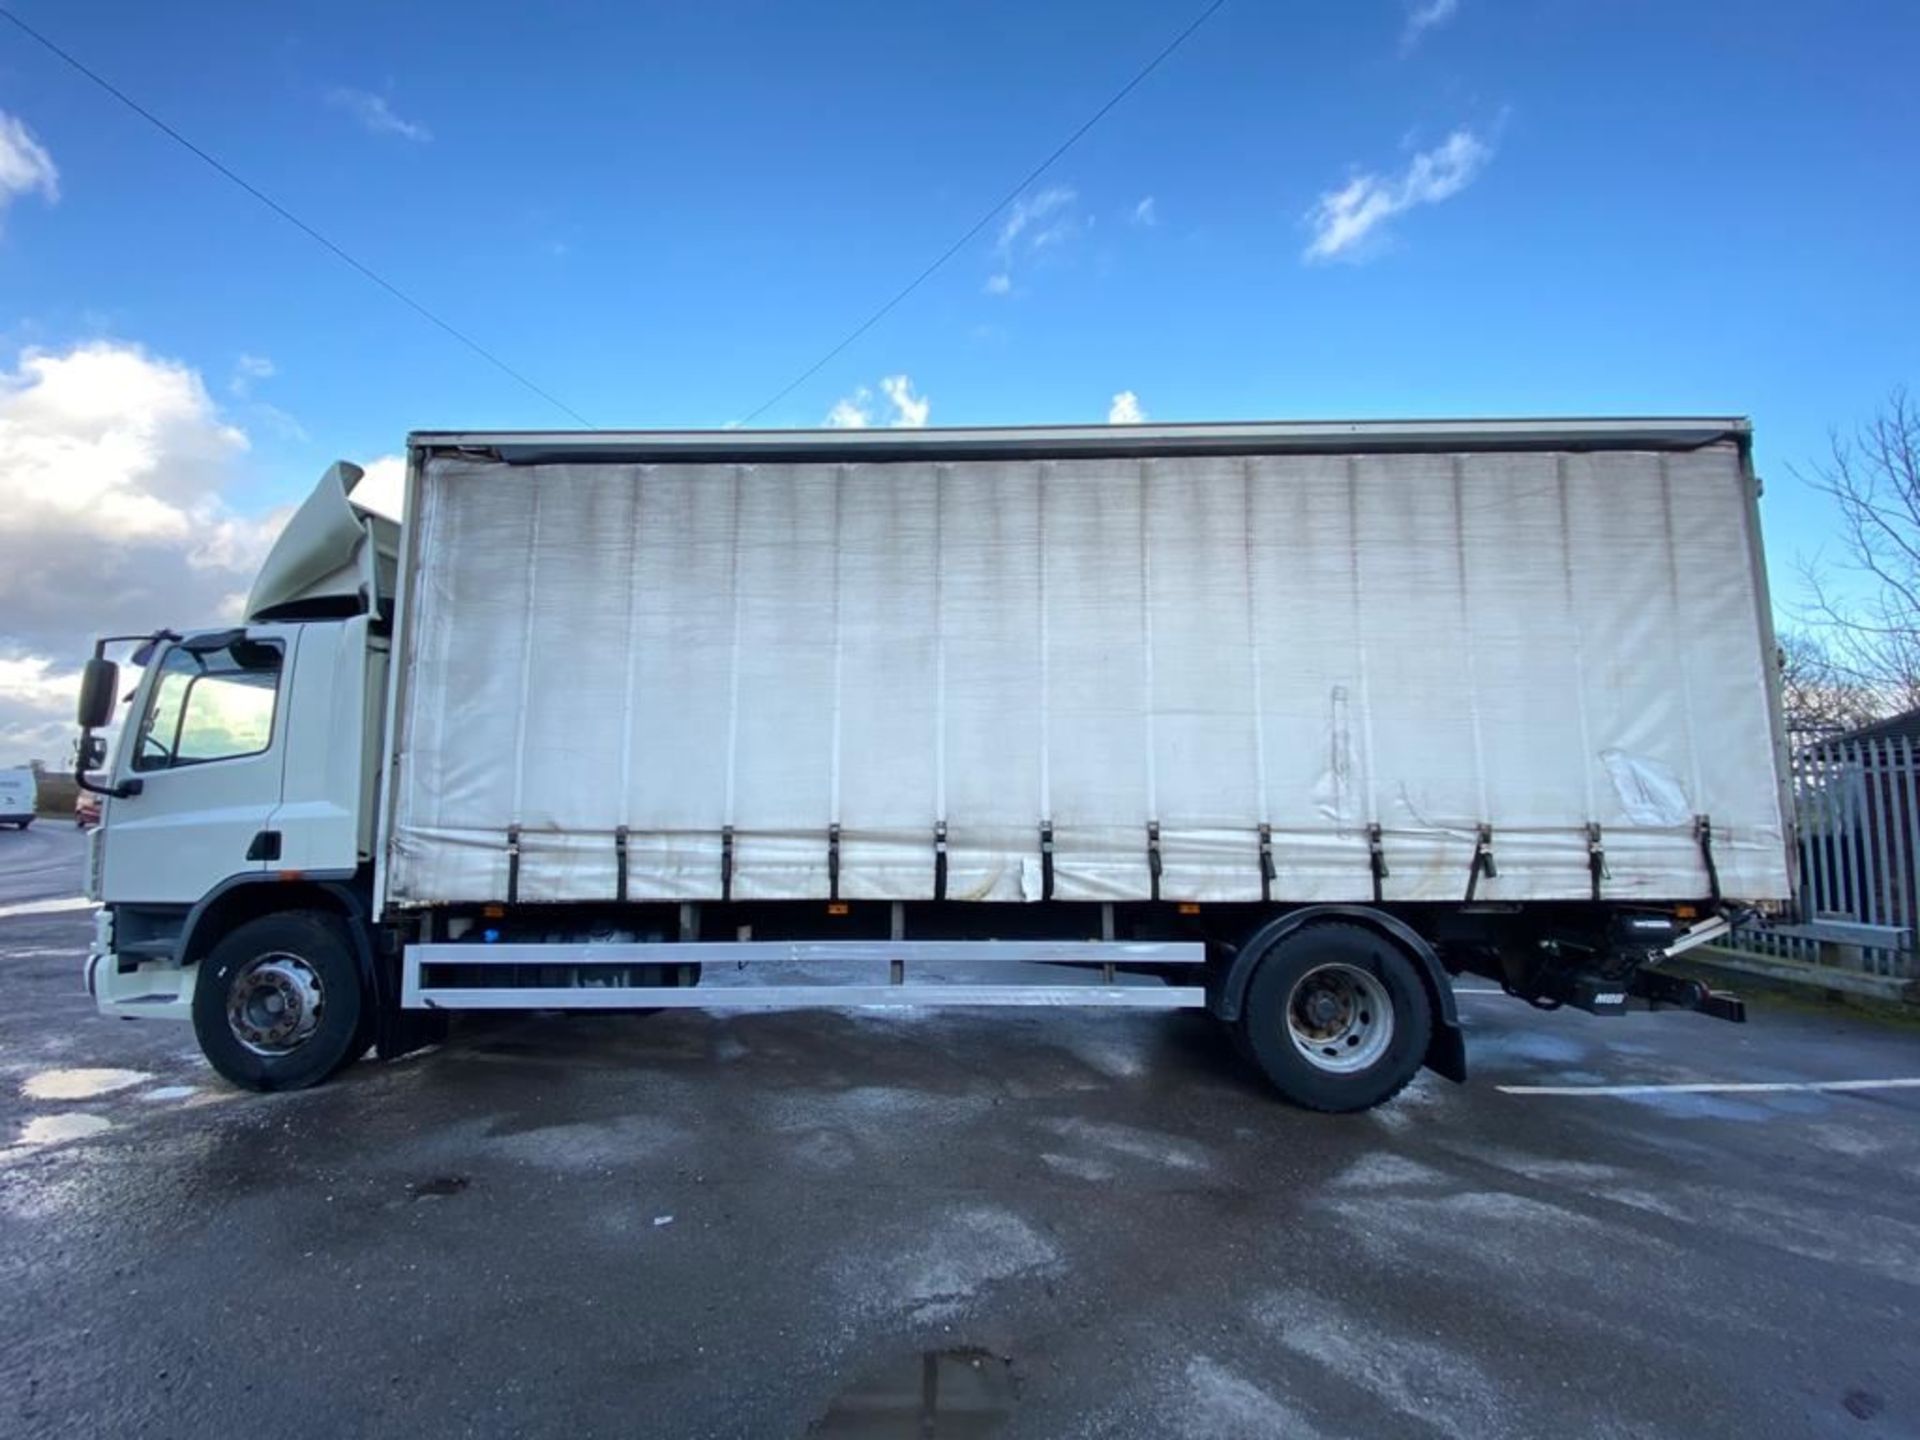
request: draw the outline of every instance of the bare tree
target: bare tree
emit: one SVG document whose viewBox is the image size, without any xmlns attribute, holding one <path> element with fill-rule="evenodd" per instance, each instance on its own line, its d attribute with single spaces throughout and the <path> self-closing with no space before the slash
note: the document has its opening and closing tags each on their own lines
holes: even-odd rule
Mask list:
<svg viewBox="0 0 1920 1440">
<path fill-rule="evenodd" d="M 1845 556 L 1830 568 L 1817 560 L 1803 568 L 1812 599 L 1807 618 L 1826 634 L 1821 648 L 1832 675 L 1875 694 L 1882 713 L 1920 707 L 1920 411 L 1902 388 L 1894 390 L 1878 414 L 1849 437 L 1835 433 L 1827 461 L 1795 476 L 1832 499 L 1838 508 Z"/>
<path fill-rule="evenodd" d="M 1805 631 L 1781 631 L 1778 636 L 1784 717 L 1789 734 L 1800 743 L 1834 736 L 1883 718 L 1888 709 L 1883 696 L 1867 685 L 1837 669 L 1820 637 Z"/>
</svg>

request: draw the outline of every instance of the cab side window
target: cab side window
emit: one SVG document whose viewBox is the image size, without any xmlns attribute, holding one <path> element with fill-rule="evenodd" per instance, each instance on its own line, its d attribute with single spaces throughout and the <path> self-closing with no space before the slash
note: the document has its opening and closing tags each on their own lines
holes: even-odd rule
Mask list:
<svg viewBox="0 0 1920 1440">
<path fill-rule="evenodd" d="M 237 635 L 222 646 L 203 648 L 176 645 L 165 654 L 141 728 L 133 768 L 148 771 L 241 757 L 266 751 L 270 744 L 283 658 L 279 642 L 251 640 Z"/>
</svg>

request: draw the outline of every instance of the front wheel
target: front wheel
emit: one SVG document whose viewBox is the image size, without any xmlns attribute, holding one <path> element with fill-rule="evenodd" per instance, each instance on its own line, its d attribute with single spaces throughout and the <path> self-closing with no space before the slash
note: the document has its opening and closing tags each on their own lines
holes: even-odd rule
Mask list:
<svg viewBox="0 0 1920 1440">
<path fill-rule="evenodd" d="M 204 1054 L 217 1072 L 237 1086 L 258 1091 L 294 1090 L 318 1084 L 367 1048 L 361 1020 L 370 1009 L 349 938 L 338 918 L 311 910 L 258 917 L 235 928 L 200 962 L 192 1008 L 195 1033 Z"/>
<path fill-rule="evenodd" d="M 1432 1008 L 1424 985 L 1408 956 L 1398 946 L 1367 927 L 1337 923 L 1309 925 L 1285 938 L 1261 961 L 1249 987 L 1237 1025 L 1246 1050 L 1282 1096 L 1305 1108 L 1326 1112 L 1350 1112 L 1370 1108 L 1396 1095 L 1423 1065 L 1432 1032 Z"/>
</svg>

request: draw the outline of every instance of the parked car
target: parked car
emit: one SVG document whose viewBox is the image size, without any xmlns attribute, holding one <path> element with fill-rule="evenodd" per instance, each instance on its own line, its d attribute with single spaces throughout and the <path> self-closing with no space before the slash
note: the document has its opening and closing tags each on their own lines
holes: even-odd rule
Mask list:
<svg viewBox="0 0 1920 1440">
<path fill-rule="evenodd" d="M 30 767 L 0 770 L 0 824 L 10 824 L 21 830 L 26 829 L 35 816 L 38 797 L 38 777 Z"/>
</svg>

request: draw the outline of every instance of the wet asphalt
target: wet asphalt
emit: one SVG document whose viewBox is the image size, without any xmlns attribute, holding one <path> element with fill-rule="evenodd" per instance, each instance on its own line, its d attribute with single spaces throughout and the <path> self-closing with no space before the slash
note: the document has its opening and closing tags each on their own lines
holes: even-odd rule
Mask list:
<svg viewBox="0 0 1920 1440">
<path fill-rule="evenodd" d="M 9 1436 L 760 1436 L 925 1434 L 908 1415 L 929 1383 L 945 1397 L 936 1436 L 1920 1436 L 1920 1090 L 1617 1097 L 1508 1094 L 1508 1085 L 1862 1079 L 1920 1075 L 1920 1029 L 1844 1011 L 1762 1002 L 1745 1028 L 1685 1015 L 1538 1014 L 1498 995 L 1463 995 L 1475 1080 L 1461 1088 L 1427 1075 L 1390 1108 L 1344 1119 L 1304 1114 L 1273 1101 L 1196 1015 L 905 1013 L 513 1019 L 465 1027 L 440 1049 L 290 1097 L 240 1095 L 210 1075 L 185 1028 L 99 1019 L 79 989 L 89 916 L 0 913 L 0 1430 Z M 79 846 L 69 826 L 0 833 L 0 908 L 78 891 Z"/>
</svg>

